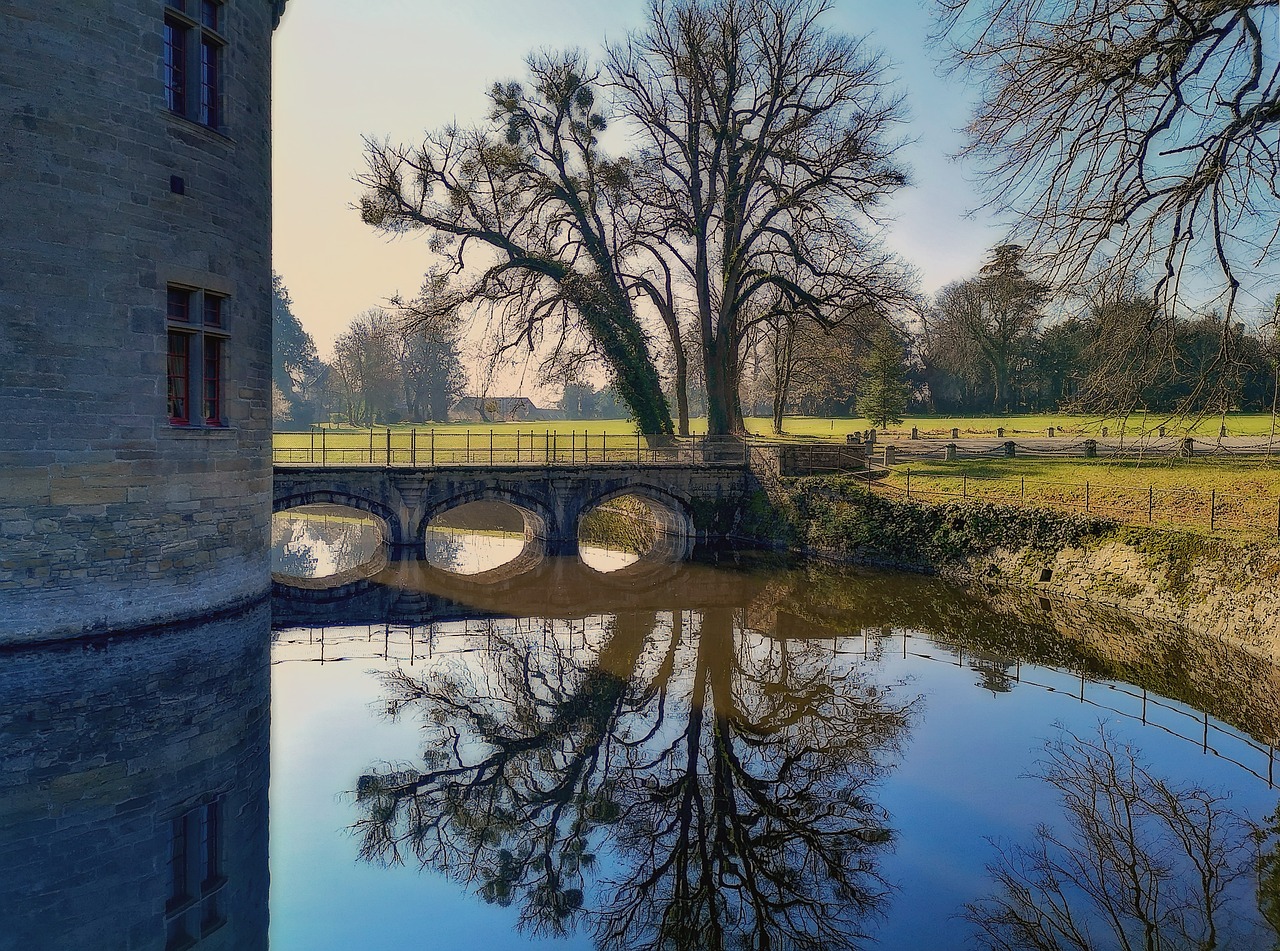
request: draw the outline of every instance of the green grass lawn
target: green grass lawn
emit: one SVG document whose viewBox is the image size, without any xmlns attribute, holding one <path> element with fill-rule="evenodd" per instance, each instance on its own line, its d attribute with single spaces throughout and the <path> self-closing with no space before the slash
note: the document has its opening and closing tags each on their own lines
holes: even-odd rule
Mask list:
<svg viewBox="0 0 1280 951">
<path fill-rule="evenodd" d="M 1200 530 L 1212 527 L 1272 537 L 1280 531 L 1280 461 L 1247 461 L 1201 457 L 1190 459 L 1171 458 L 1145 462 L 1098 459 L 1036 459 L 1026 458 L 912 462 L 895 467 L 882 481 L 886 489 L 906 495 L 909 483 L 912 497 L 924 500 L 972 499 L 1044 506 L 1114 518 L 1124 522 Z"/>
<path fill-rule="evenodd" d="M 1007 437 L 1046 435 L 1050 426 L 1065 436 L 1099 435 L 1105 426 L 1113 436 L 1155 432 L 1164 424 L 1168 435 L 1216 435 L 1223 420 L 1217 416 L 1200 420 L 1172 420 L 1165 415 L 1131 416 L 1124 420 L 1110 417 L 1057 414 L 961 417 L 912 417 L 882 432 L 891 437 L 907 437 L 915 426 L 923 437 L 949 438 L 953 428 L 959 430 L 960 437 L 995 437 L 998 428 L 1003 428 Z M 415 429 L 422 436 L 432 430 L 442 434 L 487 438 L 490 432 L 510 437 L 522 433 L 601 436 L 635 436 L 635 424 L 629 420 L 563 420 L 495 423 L 424 423 L 374 427 L 375 440 L 389 431 L 403 434 Z M 847 434 L 874 428 L 869 420 L 858 418 L 785 417 L 783 439 L 844 439 Z M 1272 417 L 1268 414 L 1236 414 L 1226 416 L 1227 431 L 1232 435 L 1266 436 L 1272 429 Z M 369 441 L 369 429 L 342 426 L 325 428 L 330 438 L 354 445 Z M 275 433 L 276 448 L 300 448 L 310 445 L 311 435 L 304 433 Z M 751 434 L 773 439 L 771 418 L 747 417 L 746 424 Z M 706 420 L 698 417 L 690 422 L 695 436 L 706 432 Z"/>
</svg>

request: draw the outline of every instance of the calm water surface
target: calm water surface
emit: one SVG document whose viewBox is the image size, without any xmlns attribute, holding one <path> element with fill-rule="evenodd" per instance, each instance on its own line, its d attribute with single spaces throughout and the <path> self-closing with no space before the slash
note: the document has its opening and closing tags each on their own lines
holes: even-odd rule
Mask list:
<svg viewBox="0 0 1280 951">
<path fill-rule="evenodd" d="M 723 552 L 671 564 L 648 535 L 580 559 L 541 559 L 518 520 L 432 525 L 433 542 L 411 556 L 385 551 L 379 526 L 354 513 L 325 509 L 280 517 L 273 605 L 144 635 L 0 656 L 0 950 L 313 951 L 356 948 L 605 949 L 1078 948 L 1273 949 L 1280 920 L 1280 863 L 1273 834 L 1280 677 L 1273 666 L 1221 646 L 1105 613 L 912 577 L 846 570 Z"/>
<path fill-rule="evenodd" d="M 455 531 L 424 560 L 394 562 L 336 592 L 278 586 L 272 651 L 271 942 L 272 951 L 389 944 L 444 948 L 815 948 L 1088 947 L 1271 948 L 1276 942 L 1276 867 L 1271 840 L 1250 834 L 1277 808 L 1269 744 L 1277 734 L 1277 673 L 1270 665 L 1172 631 L 1145 629 L 1118 615 L 955 588 L 924 578 L 852 571 L 721 553 L 676 566 L 606 551 L 503 570 L 518 559 L 523 541 Z"/>
</svg>

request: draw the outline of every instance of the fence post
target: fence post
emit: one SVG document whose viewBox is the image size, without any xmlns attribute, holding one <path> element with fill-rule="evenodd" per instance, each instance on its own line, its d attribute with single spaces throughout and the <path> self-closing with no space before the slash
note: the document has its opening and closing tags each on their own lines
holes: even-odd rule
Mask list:
<svg viewBox="0 0 1280 951">
<path fill-rule="evenodd" d="M 641 461 L 641 435 L 639 431 L 636 432 L 636 462 L 638 466 Z"/>
<path fill-rule="evenodd" d="M 551 453 L 551 434 L 549 428 L 545 433 L 544 461 L 546 465 L 550 465 Z"/>
<path fill-rule="evenodd" d="M 967 473 L 962 475 L 962 498 L 967 500 Z"/>
<path fill-rule="evenodd" d="M 434 428 L 430 432 L 430 462 L 433 469 L 435 465 L 435 432 Z"/>
<path fill-rule="evenodd" d="M 1216 530 L 1216 489 L 1211 489 L 1210 524 L 1211 531 Z"/>
<path fill-rule="evenodd" d="M 392 434 L 389 426 L 386 430 L 386 464 L 389 469 L 392 464 Z"/>
<path fill-rule="evenodd" d="M 1021 478 L 1021 502 L 1025 504 L 1026 495 L 1025 494 L 1025 474 Z"/>
<path fill-rule="evenodd" d="M 321 429 L 321 443 L 322 465 L 323 466 L 327 465 L 327 430 Z"/>
<path fill-rule="evenodd" d="M 416 444 L 417 443 L 416 428 L 411 428 L 411 467 L 415 469 L 417 468 Z"/>
<path fill-rule="evenodd" d="M 374 438 L 373 423 L 371 420 L 369 432 L 369 465 L 373 465 L 374 459 Z"/>
<path fill-rule="evenodd" d="M 489 436 L 489 464 L 491 467 L 494 463 L 494 431 L 491 429 Z"/>
<path fill-rule="evenodd" d="M 1154 498 L 1154 488 L 1153 485 L 1149 487 L 1148 512 L 1148 523 L 1151 524 L 1153 520 Z"/>
<path fill-rule="evenodd" d="M 909 501 L 911 497 L 911 471 L 909 467 L 906 471 L 906 497 Z"/>
<path fill-rule="evenodd" d="M 315 437 L 316 427 L 312 425 L 310 432 L 310 443 L 309 464 L 314 465 L 315 445 Z"/>
<path fill-rule="evenodd" d="M 1090 483 L 1086 480 L 1085 487 L 1085 512 L 1088 513 L 1090 509 Z"/>
<path fill-rule="evenodd" d="M 469 465 L 471 461 L 470 454 L 470 439 L 471 433 L 469 429 L 465 432 L 465 462 Z"/>
</svg>

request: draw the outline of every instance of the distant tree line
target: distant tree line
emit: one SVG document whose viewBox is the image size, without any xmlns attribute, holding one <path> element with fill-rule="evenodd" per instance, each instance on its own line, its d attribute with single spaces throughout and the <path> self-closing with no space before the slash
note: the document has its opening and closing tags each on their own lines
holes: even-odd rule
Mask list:
<svg viewBox="0 0 1280 951">
<path fill-rule="evenodd" d="M 1105 271 L 1086 279 L 1068 298 L 1053 297 L 1047 284 L 1034 280 L 1022 268 L 1022 248 L 1006 245 L 994 249 L 988 262 L 975 277 L 944 287 L 923 311 L 914 343 L 910 373 L 920 409 L 948 413 L 1062 410 L 1111 413 L 1142 409 L 1172 413 L 1211 413 L 1232 410 L 1271 410 L 1276 398 L 1276 348 L 1270 332 L 1250 331 L 1215 312 L 1181 314 L 1156 305 L 1151 289 L 1134 276 Z"/>
<path fill-rule="evenodd" d="M 335 342 L 332 362 L 319 360 L 314 342 L 293 313 L 291 299 L 279 274 L 273 281 L 273 375 L 274 411 L 277 428 L 302 427 L 337 417 L 358 426 L 416 421 L 446 421 L 450 408 L 463 392 L 466 382 L 460 351 L 461 323 L 456 316 L 436 312 L 426 321 L 417 315 L 426 306 L 421 299 L 397 306 L 396 312 L 376 306 L 356 316 Z"/>
</svg>

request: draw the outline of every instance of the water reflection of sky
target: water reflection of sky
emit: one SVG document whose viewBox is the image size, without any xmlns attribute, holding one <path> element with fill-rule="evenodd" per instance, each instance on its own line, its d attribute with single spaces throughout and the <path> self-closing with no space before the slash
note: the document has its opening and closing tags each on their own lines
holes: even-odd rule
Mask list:
<svg viewBox="0 0 1280 951">
<path fill-rule="evenodd" d="M 272 546 L 273 572 L 283 576 L 308 579 L 324 579 L 371 562 L 382 552 L 384 545 L 383 527 L 375 518 L 357 510 L 335 505 L 313 505 L 274 514 L 272 522 Z"/>
<path fill-rule="evenodd" d="M 495 532 L 483 533 L 457 529 L 430 527 L 425 534 L 425 557 L 428 563 L 460 575 L 480 574 L 512 562 L 525 550 L 526 542 L 522 535 L 504 534 Z M 604 572 L 617 570 L 639 561 L 640 556 L 632 552 L 593 546 L 581 546 L 580 559 L 591 568 Z"/>
<path fill-rule="evenodd" d="M 383 528 L 376 519 L 354 509 L 333 505 L 314 505 L 275 514 L 272 528 L 273 570 L 279 577 L 324 580 L 372 563 L 384 550 Z M 462 576 L 479 574 L 507 565 L 524 553 L 528 544 L 523 533 L 488 527 L 465 527 L 467 510 L 481 506 L 471 505 L 461 507 L 463 527 L 449 524 L 430 524 L 424 532 L 423 556 L 427 563 Z M 599 543 L 582 545 L 580 555 L 584 564 L 599 572 L 610 572 L 638 562 L 641 556 L 624 548 Z"/>
<path fill-rule="evenodd" d="M 1226 759 L 1202 752 L 1187 726 L 1184 739 L 1082 702 L 1070 692 L 1080 681 L 1064 671 L 1024 663 L 1016 673 L 1025 681 L 1002 693 L 982 688 L 983 675 L 971 656 L 958 661 L 957 651 L 913 637 L 905 658 L 902 637 L 871 638 L 868 659 L 860 657 L 861 638 L 794 644 L 797 655 L 823 656 L 832 671 L 857 670 L 905 700 L 916 696 L 901 755 L 891 754 L 891 768 L 876 777 L 872 793 L 896 834 L 891 847 L 874 853 L 879 872 L 891 887 L 884 918 L 871 926 L 878 947 L 889 949 L 960 947 L 968 927 L 953 916 L 990 889 L 986 866 L 996 858 L 988 839 L 1028 844 L 1040 822 L 1060 823 L 1056 792 L 1030 775 L 1046 741 L 1059 735 L 1059 726 L 1088 736 L 1103 719 L 1119 739 L 1134 742 L 1157 772 L 1174 784 L 1189 782 L 1231 790 L 1231 807 L 1260 820 L 1276 805 L 1277 792 Z M 356 860 L 360 842 L 347 829 L 361 815 L 353 796 L 337 795 L 380 764 L 411 762 L 422 768 L 424 750 L 437 750 L 441 734 L 413 703 L 396 723 L 386 719 L 387 690 L 378 676 L 403 665 L 366 656 L 351 664 L 277 663 L 273 669 L 272 948 L 276 951 L 429 940 L 430 947 L 588 948 L 594 945 L 587 927 L 562 940 L 517 934 L 518 902 L 504 909 L 438 874 L 420 872 L 411 854 L 405 866 L 386 868 Z M 417 655 L 410 671 L 469 684 L 487 668 L 493 632 L 527 642 L 527 656 L 545 672 L 548 656 L 589 657 L 606 638 L 612 620 L 600 616 L 582 621 L 494 621 L 484 625 L 437 625 L 433 659 Z M 743 672 L 734 696 L 760 698 L 777 688 L 747 676 L 776 645 L 753 633 L 736 632 L 734 653 Z M 655 676 L 674 617 L 658 615 L 653 622 L 656 638 L 633 664 L 642 679 Z M 673 693 L 665 727 L 647 741 L 654 748 L 669 747 L 690 707 Z M 1128 711 L 1135 701 L 1090 681 L 1085 695 Z M 622 864 L 604 848 L 598 875 L 619 875 Z M 1237 882 L 1239 919 L 1253 913 L 1249 889 Z M 277 647 L 276 660 L 302 659 L 308 652 Z M 1245 757 L 1248 748 L 1226 750 L 1229 729 L 1219 744 L 1229 756 Z M 493 717 L 503 717 L 501 697 L 485 705 Z M 697 667 L 687 652 L 679 656 L 679 667 Z M 687 611 L 681 620 L 693 628 L 696 616 Z M 1056 686 L 1053 691 L 1029 685 L 1033 682 Z"/>
</svg>

